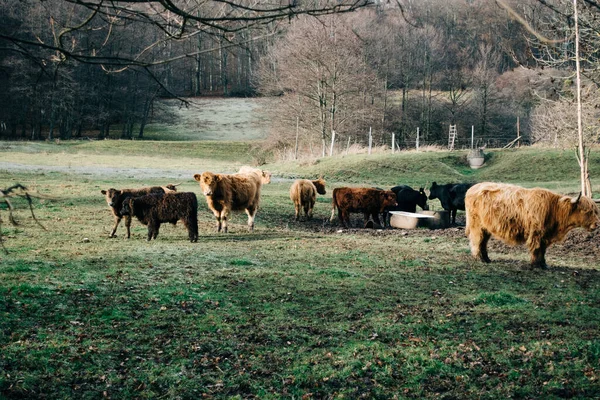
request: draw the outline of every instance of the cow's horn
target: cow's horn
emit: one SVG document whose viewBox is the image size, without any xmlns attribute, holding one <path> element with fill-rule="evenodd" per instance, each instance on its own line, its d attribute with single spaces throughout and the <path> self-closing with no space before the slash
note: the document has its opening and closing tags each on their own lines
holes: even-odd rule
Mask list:
<svg viewBox="0 0 600 400">
<path fill-rule="evenodd" d="M 583 192 L 580 192 L 576 199 L 572 199 L 571 202 L 573 204 L 577 204 L 579 201 L 581 197 L 582 193 Z"/>
</svg>

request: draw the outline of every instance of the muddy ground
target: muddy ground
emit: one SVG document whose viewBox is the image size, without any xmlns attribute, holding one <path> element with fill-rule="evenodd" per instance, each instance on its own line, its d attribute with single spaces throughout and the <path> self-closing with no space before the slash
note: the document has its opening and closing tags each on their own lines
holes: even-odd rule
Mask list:
<svg viewBox="0 0 600 400">
<path fill-rule="evenodd" d="M 346 229 L 341 227 L 337 221 L 332 224 L 322 221 L 314 222 L 308 221 L 304 222 L 306 228 L 312 231 L 326 233 L 351 233 L 360 235 L 379 236 L 411 236 L 429 238 L 467 239 L 465 233 L 465 223 L 464 214 L 457 216 L 457 224 L 449 228 L 432 230 L 423 228 L 409 230 L 392 228 L 376 229 L 362 228 L 362 219 L 354 216 L 352 220 L 352 228 Z M 600 229 L 591 232 L 578 228 L 569 232 L 563 242 L 551 245 L 547 250 L 547 258 L 569 258 L 575 255 L 589 261 L 591 265 L 584 265 L 588 268 L 597 268 L 600 264 L 597 260 L 600 255 Z M 496 254 L 527 254 L 528 250 L 525 246 L 510 246 L 492 237 L 488 245 L 490 257 L 493 261 Z M 552 266 L 550 260 L 548 265 Z"/>
</svg>

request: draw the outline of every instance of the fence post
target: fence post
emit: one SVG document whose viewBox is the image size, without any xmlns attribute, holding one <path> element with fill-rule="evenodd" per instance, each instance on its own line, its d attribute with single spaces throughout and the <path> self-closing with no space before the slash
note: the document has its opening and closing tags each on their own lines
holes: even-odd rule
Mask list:
<svg viewBox="0 0 600 400">
<path fill-rule="evenodd" d="M 418 152 L 419 148 L 419 141 L 420 137 L 419 132 L 419 127 L 417 127 L 416 144 L 416 149 Z"/>
<path fill-rule="evenodd" d="M 295 150 L 294 160 L 297 160 L 298 152 L 298 148 L 299 130 L 299 118 L 297 115 L 296 131 Z"/>
<path fill-rule="evenodd" d="M 333 150 L 335 138 L 336 135 L 335 130 L 332 130 L 332 138 L 330 147 L 329 156 L 331 157 L 333 153 Z"/>
<path fill-rule="evenodd" d="M 474 145 L 474 127 L 472 124 L 471 140 L 471 148 L 473 151 Z"/>
<path fill-rule="evenodd" d="M 396 153 L 395 152 L 395 133 L 392 132 L 392 154 Z"/>
<path fill-rule="evenodd" d="M 349 136 L 348 139 L 347 143 L 346 156 L 349 152 L 349 149 L 351 140 L 351 136 Z"/>
<path fill-rule="evenodd" d="M 369 134 L 368 143 L 369 147 L 368 148 L 368 152 L 369 156 L 371 154 L 372 144 L 372 130 L 370 126 L 369 130 Z"/>
</svg>

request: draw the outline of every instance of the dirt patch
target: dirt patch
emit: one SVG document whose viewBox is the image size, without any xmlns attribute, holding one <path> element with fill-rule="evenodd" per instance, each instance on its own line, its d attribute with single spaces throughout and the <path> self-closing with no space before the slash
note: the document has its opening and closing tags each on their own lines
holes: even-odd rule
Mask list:
<svg viewBox="0 0 600 400">
<path fill-rule="evenodd" d="M 431 230 L 422 228 L 409 230 L 388 228 L 384 229 L 374 229 L 362 228 L 362 218 L 353 218 L 352 227 L 347 229 L 339 225 L 336 220 L 333 224 L 326 220 L 318 220 L 296 223 L 310 231 L 328 234 L 344 234 L 363 235 L 375 237 L 416 237 L 453 240 L 463 240 L 468 247 L 468 239 L 465 233 L 465 223 L 464 216 L 457 216 L 457 225 L 444 229 Z M 584 260 L 589 260 L 590 265 L 597 264 L 598 254 L 600 254 L 600 229 L 591 232 L 581 229 L 575 229 L 569 232 L 563 243 L 557 243 L 549 247 L 547 254 L 547 258 L 566 259 L 575 256 Z M 527 254 L 528 250 L 525 246 L 510 246 L 497 239 L 491 238 L 488 247 L 492 260 L 495 254 Z"/>
</svg>

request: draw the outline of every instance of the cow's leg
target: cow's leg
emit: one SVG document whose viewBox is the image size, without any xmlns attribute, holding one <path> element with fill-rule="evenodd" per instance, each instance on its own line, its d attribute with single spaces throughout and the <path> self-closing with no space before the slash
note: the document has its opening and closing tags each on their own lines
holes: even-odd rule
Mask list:
<svg viewBox="0 0 600 400">
<path fill-rule="evenodd" d="M 228 233 L 228 223 L 229 209 L 225 208 L 224 208 L 221 213 L 221 222 L 222 228 L 224 233 Z"/>
<path fill-rule="evenodd" d="M 304 208 L 305 218 L 308 219 L 312 219 L 313 215 L 313 211 L 314 203 L 312 202 L 308 202 L 304 204 Z"/>
<path fill-rule="evenodd" d="M 245 210 L 248 216 L 248 223 L 249 231 L 252 232 L 254 231 L 254 221 L 257 210 L 257 207 L 251 206 L 253 207 L 250 207 Z"/>
<path fill-rule="evenodd" d="M 348 228 L 348 227 L 350 223 L 349 213 L 347 211 L 340 209 L 338 209 L 338 216 L 341 223 L 343 227 Z"/>
<path fill-rule="evenodd" d="M 300 215 L 301 207 L 300 203 L 296 202 L 294 202 L 295 212 L 295 220 L 298 221 L 299 221 L 300 217 L 299 217 Z"/>
<path fill-rule="evenodd" d="M 156 239 L 158 235 L 160 227 L 160 222 L 156 222 L 154 226 L 153 233 L 153 239 Z"/>
<path fill-rule="evenodd" d="M 188 235 L 190 242 L 197 242 L 198 238 L 198 230 L 197 211 L 193 209 L 191 213 L 188 217 L 182 218 L 182 220 L 188 232 Z"/>
<path fill-rule="evenodd" d="M 213 214 L 214 214 L 216 220 L 217 232 L 221 232 L 222 227 L 221 216 L 222 212 L 221 211 L 213 210 Z"/>
<path fill-rule="evenodd" d="M 469 237 L 471 245 L 471 251 L 473 256 L 480 259 L 482 261 L 487 263 L 491 262 L 488 255 L 487 250 L 487 244 L 491 236 L 491 234 L 480 227 L 470 227 Z"/>
<path fill-rule="evenodd" d="M 487 249 L 487 245 L 491 237 L 490 233 L 484 230 L 483 231 L 483 237 L 481 241 L 479 246 L 480 248 L 480 258 L 483 262 L 490 263 L 491 261 L 488 255 Z"/>
<path fill-rule="evenodd" d="M 112 230 L 109 236 L 109 238 L 112 238 L 116 236 L 115 234 L 118 226 L 122 218 L 118 216 L 115 216 L 114 221 L 114 225 Z"/>
<path fill-rule="evenodd" d="M 155 226 L 153 221 L 149 221 L 147 227 L 148 234 L 147 235 L 147 241 L 151 241 L 154 236 L 155 238 L 155 232 L 154 234 L 155 229 Z"/>
<path fill-rule="evenodd" d="M 126 238 L 129 239 L 130 237 L 130 232 L 131 220 L 132 220 L 130 215 L 126 215 L 125 217 L 124 215 L 126 229 L 127 233 L 127 234 Z"/>
<path fill-rule="evenodd" d="M 375 223 L 380 226 L 381 226 L 380 220 L 379 217 L 379 212 L 373 212 L 371 215 L 374 223 Z"/>
<path fill-rule="evenodd" d="M 333 222 L 335 218 L 335 215 L 336 207 L 334 206 L 333 205 L 330 219 L 330 223 L 334 223 Z M 338 219 L 342 220 L 341 219 L 341 213 L 338 208 Z"/>
<path fill-rule="evenodd" d="M 538 267 L 542 269 L 547 269 L 547 265 L 545 261 L 545 252 L 547 246 L 543 240 L 539 239 L 535 240 L 530 240 L 529 245 L 531 257 L 531 265 L 534 267 Z"/>
<path fill-rule="evenodd" d="M 369 220 L 370 213 L 364 212 L 366 213 L 363 213 L 364 222 L 363 227 L 367 227 L 366 226 Z"/>
<path fill-rule="evenodd" d="M 450 213 L 451 215 L 451 221 L 454 226 L 456 223 L 456 217 L 457 209 L 451 209 Z"/>
</svg>

